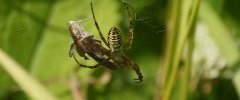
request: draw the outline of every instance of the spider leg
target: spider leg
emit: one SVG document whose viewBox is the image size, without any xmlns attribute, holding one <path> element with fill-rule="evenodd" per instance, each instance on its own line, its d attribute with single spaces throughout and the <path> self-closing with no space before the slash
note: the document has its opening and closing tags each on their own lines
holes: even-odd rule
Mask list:
<svg viewBox="0 0 240 100">
<path fill-rule="evenodd" d="M 116 63 L 108 61 L 112 59 L 111 58 L 107 58 L 104 62 L 102 62 L 104 66 L 112 70 L 118 69 L 116 68 L 118 67 Z"/>
<path fill-rule="evenodd" d="M 135 71 L 138 77 L 139 78 L 133 79 L 138 81 L 135 81 L 135 83 L 139 83 L 143 81 L 143 76 L 138 65 L 131 60 L 125 55 L 123 53 L 122 57 L 124 60 L 125 58 L 125 60 L 130 67 Z"/>
<path fill-rule="evenodd" d="M 74 54 L 73 55 L 74 59 L 78 64 L 79 66 L 93 69 L 94 68 L 96 68 L 102 64 L 100 64 L 98 62 L 98 64 L 91 66 L 80 64 L 76 58 Z"/>
<path fill-rule="evenodd" d="M 126 49 L 130 49 L 132 44 L 133 38 L 133 28 L 134 30 L 133 25 L 134 27 L 133 22 L 133 16 L 132 16 L 127 3 L 125 2 L 123 2 L 127 10 L 129 18 L 129 33 L 128 34 L 126 44 L 125 42 Z"/>
<path fill-rule="evenodd" d="M 93 9 L 93 5 L 91 1 L 91 9 L 94 21 L 96 27 L 101 38 L 107 47 L 109 47 L 109 46 L 101 31 L 99 26 L 96 20 L 95 15 Z"/>
<path fill-rule="evenodd" d="M 134 69 L 138 77 L 139 78 L 133 79 L 138 81 L 135 81 L 135 83 L 139 83 L 143 81 L 143 75 L 142 75 L 140 70 L 137 64 L 136 64 L 132 62 L 131 67 L 132 65 L 133 71 Z"/>
</svg>

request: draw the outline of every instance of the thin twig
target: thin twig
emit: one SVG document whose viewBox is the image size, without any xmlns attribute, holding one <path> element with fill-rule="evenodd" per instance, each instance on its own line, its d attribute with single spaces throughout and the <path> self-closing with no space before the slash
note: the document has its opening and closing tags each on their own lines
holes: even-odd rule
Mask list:
<svg viewBox="0 0 240 100">
<path fill-rule="evenodd" d="M 74 68 L 70 78 L 70 82 L 71 92 L 74 99 L 75 100 L 85 100 L 85 98 L 79 87 L 79 84 L 77 80 L 77 73 L 79 69 L 79 66 L 75 66 L 75 68 Z"/>
</svg>

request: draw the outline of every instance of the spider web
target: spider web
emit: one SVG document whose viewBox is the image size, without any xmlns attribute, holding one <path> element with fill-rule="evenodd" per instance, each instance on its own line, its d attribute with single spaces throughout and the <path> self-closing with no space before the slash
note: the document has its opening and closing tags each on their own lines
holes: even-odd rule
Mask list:
<svg viewBox="0 0 240 100">
<path fill-rule="evenodd" d="M 130 0 L 120 0 L 123 2 L 127 2 L 131 6 L 130 8 L 132 12 L 133 10 L 134 15 L 134 19 L 135 23 L 140 24 L 142 24 L 147 27 L 145 28 L 151 30 L 154 34 L 155 35 L 159 35 L 166 31 L 163 20 L 164 20 L 165 13 L 164 15 L 159 15 L 163 13 L 164 13 L 165 8 L 164 8 L 166 4 L 163 0 Z M 164 6 L 159 6 L 159 4 L 163 5 Z"/>
</svg>

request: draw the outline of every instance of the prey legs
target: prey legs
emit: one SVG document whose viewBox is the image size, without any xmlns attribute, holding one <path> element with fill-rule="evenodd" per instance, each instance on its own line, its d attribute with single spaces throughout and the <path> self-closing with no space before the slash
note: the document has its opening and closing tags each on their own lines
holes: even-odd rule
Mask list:
<svg viewBox="0 0 240 100">
<path fill-rule="evenodd" d="M 74 59 L 78 64 L 79 66 L 89 68 L 96 68 L 100 65 L 102 64 L 97 64 L 92 66 L 84 65 L 79 63 L 74 54 L 74 48 L 75 44 L 73 42 L 70 47 L 69 56 L 72 57 L 72 55 Z M 88 59 L 85 55 L 83 56 L 85 60 Z"/>
<path fill-rule="evenodd" d="M 84 65 L 79 63 L 74 54 L 73 55 L 74 60 L 78 63 L 79 66 L 93 69 L 96 68 L 102 64 L 99 63 L 97 64 L 92 66 Z"/>
<path fill-rule="evenodd" d="M 82 52 L 84 51 L 80 48 L 76 48 L 76 49 L 78 53 L 82 58 L 83 56 L 85 60 L 88 60 L 89 58 L 85 56 L 85 52 Z M 72 57 L 74 55 L 75 43 L 73 42 L 70 47 L 69 56 L 70 57 Z"/>
</svg>

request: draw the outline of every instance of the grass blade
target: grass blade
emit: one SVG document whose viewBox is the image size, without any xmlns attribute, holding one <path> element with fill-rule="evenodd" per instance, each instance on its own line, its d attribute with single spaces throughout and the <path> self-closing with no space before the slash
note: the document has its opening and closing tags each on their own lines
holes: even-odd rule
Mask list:
<svg viewBox="0 0 240 100">
<path fill-rule="evenodd" d="M 21 66 L 17 63 L 5 53 L 5 52 L 0 49 L 0 64 L 1 64 L 3 69 L 15 80 L 17 84 L 19 84 L 22 89 L 34 100 L 58 100 L 43 87 L 45 86 L 43 86 L 33 78 L 24 70 L 22 66 Z"/>
</svg>

